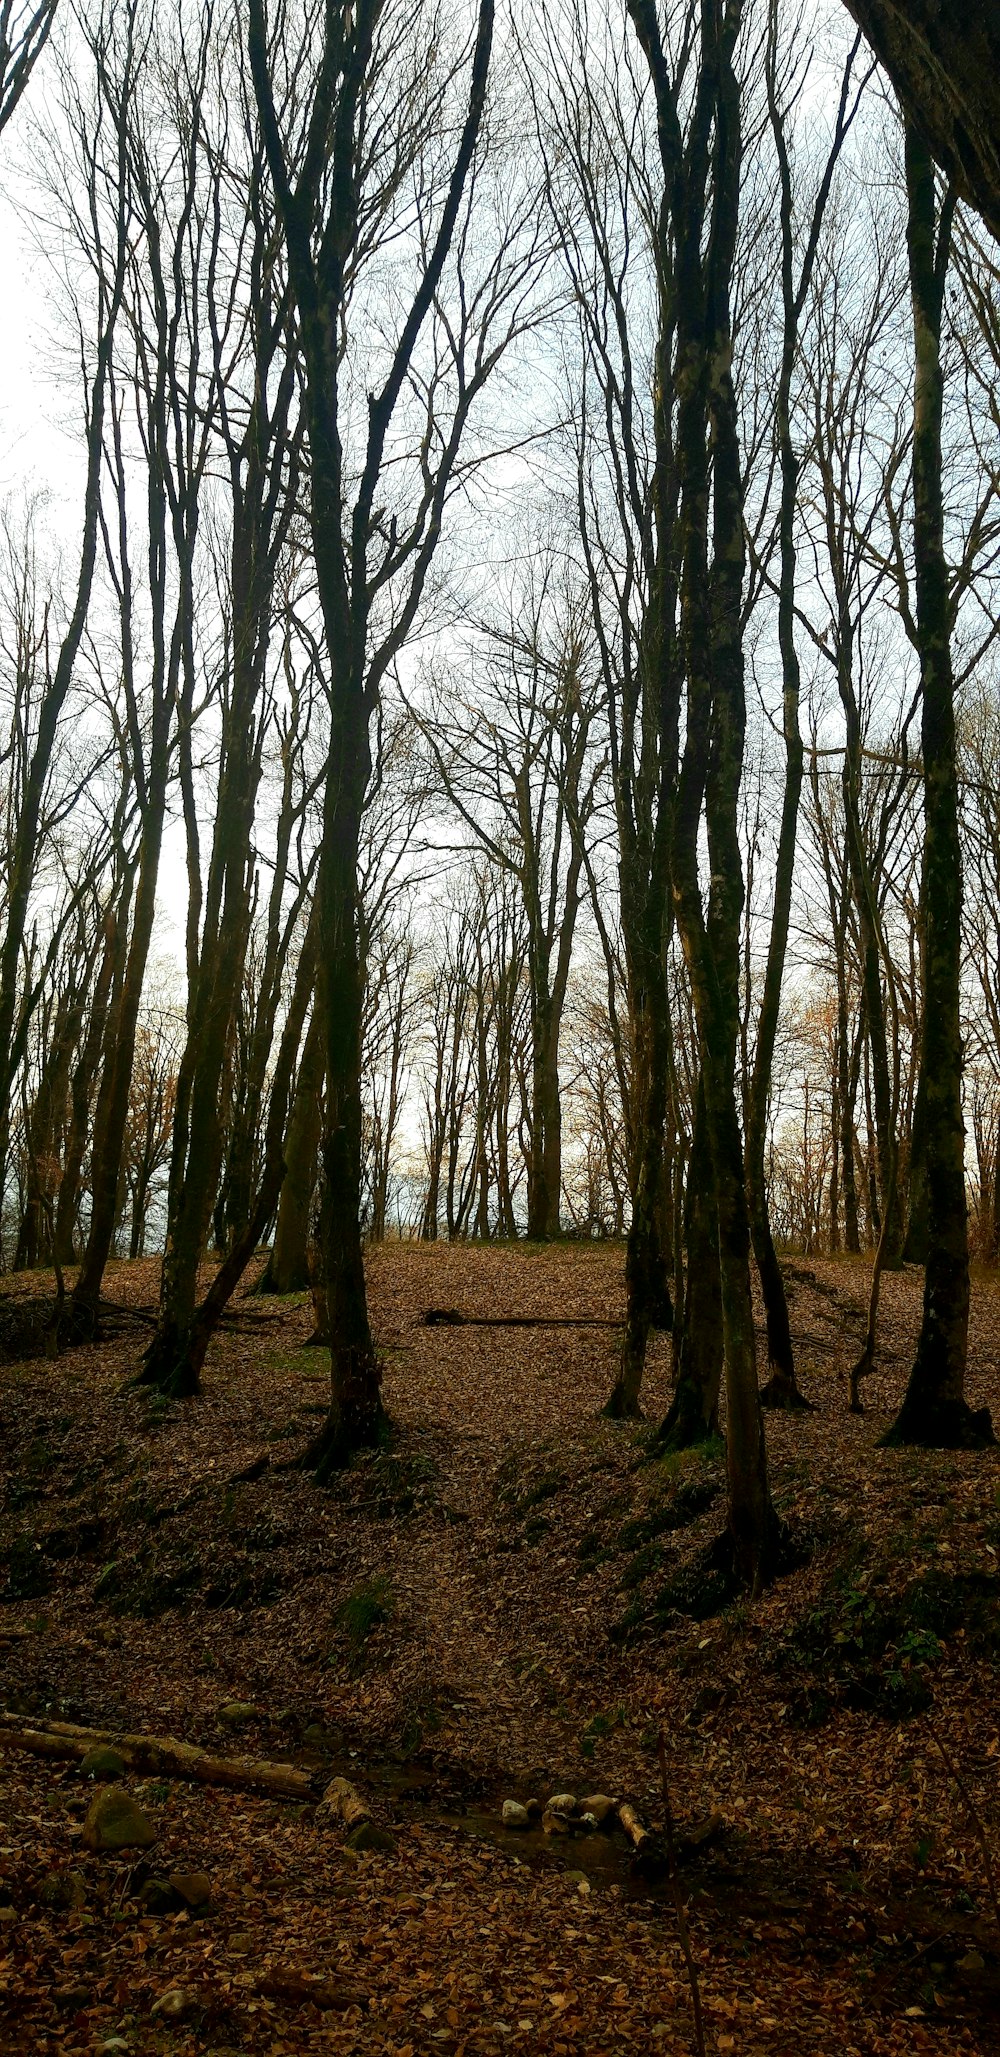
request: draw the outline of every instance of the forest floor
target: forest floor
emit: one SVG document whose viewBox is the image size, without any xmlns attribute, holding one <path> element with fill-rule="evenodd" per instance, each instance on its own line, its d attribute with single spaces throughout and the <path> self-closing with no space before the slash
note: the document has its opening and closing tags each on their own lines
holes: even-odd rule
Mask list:
<svg viewBox="0 0 1000 2057">
<path fill-rule="evenodd" d="M 155 1824 L 154 1846 L 107 1856 L 83 1848 L 82 1821 L 92 1797 L 78 1767 L 9 1748 L 0 1746 L 0 2050 L 296 2057 L 303 2052 L 690 2052 L 697 2046 L 674 1906 L 665 1881 L 635 1876 L 623 1837 L 505 1832 L 502 1800 L 597 1792 L 628 1798 L 654 1829 L 664 1822 L 656 1744 L 661 1726 L 709 2051 L 742 2057 L 1000 2050 L 1000 1952 L 983 1847 L 1000 1863 L 1000 1454 L 889 1453 L 876 1447 L 902 1393 L 919 1317 L 920 1276 L 912 1271 L 885 1280 L 881 1355 L 861 1419 L 847 1413 L 846 1373 L 859 1342 L 868 1267 L 818 1259 L 788 1266 L 801 1379 L 817 1411 L 767 1421 L 773 1491 L 802 1561 L 758 1601 L 724 1602 L 704 1561 L 724 1518 L 721 1447 L 653 1462 L 646 1428 L 601 1421 L 618 1339 L 612 1326 L 426 1326 L 427 1309 L 612 1323 L 624 1305 L 621 1247 L 484 1248 L 398 1245 L 370 1253 L 370 1294 L 393 1437 L 321 1491 L 294 1462 L 322 1416 L 326 1370 L 305 1300 L 242 1296 L 210 1354 L 200 1398 L 163 1407 L 129 1384 L 144 1337 L 129 1326 L 99 1346 L 0 1367 L 0 1705 L 11 1714 L 178 1737 L 216 1751 L 284 1761 L 353 1778 L 394 1847 L 359 1853 L 312 1805 L 161 1777 L 124 1779 Z M 1000 1286 L 975 1284 L 970 1400 L 1000 1413 Z M 199 1915 L 142 1887 L 173 1872 L 207 1874 L 212 1897 Z M 120 1304 L 154 1305 L 156 1264 L 117 1265 L 106 1290 Z M 651 1422 L 667 1405 L 671 1346 L 657 1338 L 644 1397 Z M 39 1292 L 38 1279 L 4 1282 L 3 1298 Z"/>
</svg>

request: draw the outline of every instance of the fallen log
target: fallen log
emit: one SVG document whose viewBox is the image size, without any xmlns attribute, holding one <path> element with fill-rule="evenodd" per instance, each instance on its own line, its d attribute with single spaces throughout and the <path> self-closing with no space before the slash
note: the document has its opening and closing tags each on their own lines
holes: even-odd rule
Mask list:
<svg viewBox="0 0 1000 2057">
<path fill-rule="evenodd" d="M 277 1797 L 308 1801 L 315 1797 L 311 1774 L 291 1764 L 240 1757 L 220 1756 L 174 1738 L 96 1729 L 55 1721 L 35 1722 L 0 1712 L 0 1747 L 23 1750 L 34 1755 L 81 1761 L 91 1749 L 103 1746 L 116 1750 L 129 1770 L 238 1789 L 262 1791 Z"/>
<path fill-rule="evenodd" d="M 642 1854 L 649 1849 L 654 1840 L 651 1833 L 645 1826 L 630 1803 L 622 1801 L 618 1807 L 618 1819 L 637 1856 Z"/>
<path fill-rule="evenodd" d="M 337 1776 L 328 1782 L 317 1812 L 317 1820 L 328 1819 L 339 1821 L 348 1830 L 354 1829 L 371 1820 L 371 1810 L 356 1788 L 347 1778 Z"/>
<path fill-rule="evenodd" d="M 623 1318 L 534 1316 L 525 1315 L 485 1316 L 465 1314 L 456 1309 L 430 1308 L 423 1312 L 422 1321 L 425 1326 L 459 1326 L 529 1328 L 573 1328 L 586 1327 L 606 1329 L 617 1329 L 623 1325 Z"/>
</svg>

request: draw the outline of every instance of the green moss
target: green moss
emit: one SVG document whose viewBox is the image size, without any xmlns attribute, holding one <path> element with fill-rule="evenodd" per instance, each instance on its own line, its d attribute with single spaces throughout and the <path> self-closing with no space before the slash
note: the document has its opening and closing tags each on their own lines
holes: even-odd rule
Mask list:
<svg viewBox="0 0 1000 2057">
<path fill-rule="evenodd" d="M 374 1630 L 389 1621 L 396 1603 L 388 1579 L 378 1576 L 354 1587 L 336 1611 L 336 1622 L 355 1655 L 361 1654 Z"/>
</svg>

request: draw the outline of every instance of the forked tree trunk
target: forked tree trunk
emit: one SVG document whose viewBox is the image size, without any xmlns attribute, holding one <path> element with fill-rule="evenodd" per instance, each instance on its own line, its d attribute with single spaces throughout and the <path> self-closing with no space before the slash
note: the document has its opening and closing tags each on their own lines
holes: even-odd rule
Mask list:
<svg viewBox="0 0 1000 2057">
<path fill-rule="evenodd" d="M 778 1524 L 769 1497 L 763 1423 L 758 1396 L 750 1263 L 750 1234 L 735 1083 L 743 880 L 737 812 L 746 728 L 741 608 L 744 565 L 743 498 L 736 401 L 731 374 L 730 285 L 737 238 L 741 157 L 740 90 L 732 64 L 738 18 L 710 5 L 701 11 L 700 77 L 688 133 L 684 137 L 653 6 L 646 0 L 628 0 L 656 87 L 660 143 L 668 194 L 683 192 L 674 275 L 678 319 L 677 352 L 684 374 L 679 393 L 677 444 L 681 492 L 681 618 L 687 685 L 687 721 L 671 852 L 674 899 L 694 999 L 716 1201 L 727 1412 L 728 1539 L 737 1580 L 754 1590 L 771 1572 Z M 706 917 L 699 878 L 698 847 L 704 802 L 712 883 Z M 704 220 L 711 190 L 711 222 Z"/>
<path fill-rule="evenodd" d="M 951 646 L 951 609 L 944 532 L 941 441 L 943 390 L 940 339 L 954 194 L 949 191 L 938 218 L 933 164 L 925 144 L 909 124 L 906 131 L 907 229 L 915 350 L 913 454 L 914 544 L 918 644 L 921 668 L 924 793 L 922 1094 L 928 1237 L 921 1332 L 904 1402 L 886 1441 L 937 1447 L 977 1447 L 994 1441 L 989 1410 L 971 1411 L 964 1396 L 970 1292 L 962 1098 L 962 1038 L 960 1005 L 962 877 Z"/>
</svg>

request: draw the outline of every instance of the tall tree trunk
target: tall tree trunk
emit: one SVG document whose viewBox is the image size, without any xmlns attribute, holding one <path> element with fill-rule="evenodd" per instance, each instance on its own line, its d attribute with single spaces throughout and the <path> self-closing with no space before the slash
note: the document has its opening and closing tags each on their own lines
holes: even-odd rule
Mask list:
<svg viewBox="0 0 1000 2057">
<path fill-rule="evenodd" d="M 331 1400 L 326 1421 L 309 1454 L 321 1483 L 356 1451 L 376 1444 L 382 1431 L 381 1369 L 369 1326 L 360 1222 L 362 1141 L 361 1052 L 363 991 L 356 911 L 358 854 L 362 808 L 370 769 L 367 716 L 361 695 L 342 685 L 332 696 L 332 728 L 317 889 L 320 1012 L 325 1033 L 326 1115 L 321 1147 L 323 1174 L 320 1224 L 328 1337 L 331 1351 Z"/>
<path fill-rule="evenodd" d="M 962 1041 L 960 1008 L 962 875 L 950 630 L 951 614 L 942 486 L 943 376 L 939 343 L 954 199 L 949 191 L 938 218 L 933 164 L 925 144 L 909 123 L 906 130 L 907 230 L 915 351 L 913 454 L 914 544 L 918 644 L 921 668 L 924 793 L 922 1080 L 928 1240 L 921 1332 L 904 1401 L 886 1441 L 937 1447 L 977 1447 L 995 1441 L 988 1410 L 971 1411 L 964 1397 L 970 1290 L 962 1099 Z"/>
<path fill-rule="evenodd" d="M 798 282 L 794 280 L 793 185 L 776 80 L 777 14 L 771 5 L 767 60 L 768 105 L 779 164 L 783 328 L 782 351 L 776 399 L 776 427 L 780 467 L 778 637 L 782 673 L 785 776 L 775 866 L 770 933 L 753 1068 L 747 1098 L 745 1156 L 752 1241 L 765 1305 L 770 1376 L 761 1396 L 763 1404 L 787 1410 L 809 1407 L 797 1384 L 786 1293 L 771 1230 L 765 1169 L 766 1129 L 791 912 L 798 817 L 804 770 L 804 754 L 800 726 L 800 670 L 794 630 L 797 573 L 795 534 L 800 469 L 792 435 L 791 390 L 799 342 L 799 323 L 809 289 L 821 227 L 834 171 L 846 131 L 852 57 L 846 68 L 833 141 L 815 203 Z"/>
</svg>

